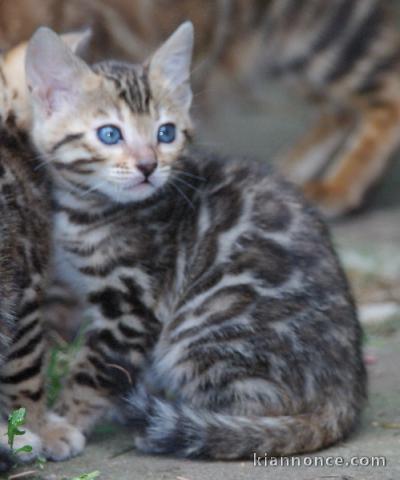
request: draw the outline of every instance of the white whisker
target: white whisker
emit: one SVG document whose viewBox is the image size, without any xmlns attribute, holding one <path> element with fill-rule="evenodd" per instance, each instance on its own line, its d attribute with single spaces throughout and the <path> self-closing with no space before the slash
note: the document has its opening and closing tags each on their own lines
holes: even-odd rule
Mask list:
<svg viewBox="0 0 400 480">
<path fill-rule="evenodd" d="M 50 164 L 52 160 L 52 159 L 50 156 L 44 157 L 40 154 L 32 156 L 32 160 L 41 160 L 38 165 L 34 168 L 34 171 L 36 171 Z"/>
<path fill-rule="evenodd" d="M 177 175 L 176 175 L 172 177 L 173 179 L 178 181 L 180 182 L 189 188 L 195 191 L 195 192 L 199 192 L 200 190 L 188 182 L 184 180 Z"/>
<path fill-rule="evenodd" d="M 195 210 L 194 204 L 192 202 L 186 194 L 176 185 L 175 185 L 171 180 L 169 184 L 176 189 L 187 202 L 190 207 L 194 210 Z"/>
<path fill-rule="evenodd" d="M 45 160 L 44 160 L 38 164 L 34 169 L 34 171 L 37 171 L 44 167 L 48 166 L 50 163 L 49 161 Z"/>
<path fill-rule="evenodd" d="M 106 180 L 103 180 L 99 182 L 82 193 L 83 194 L 78 195 L 82 198 L 86 197 L 89 194 L 98 189 L 98 188 L 106 183 Z"/>
<path fill-rule="evenodd" d="M 205 180 L 207 179 L 201 176 L 195 175 L 194 174 L 179 170 L 172 170 L 173 173 L 177 173 L 180 175 L 182 175 L 187 176 L 191 178 L 196 179 L 203 181 L 207 181 Z"/>
</svg>

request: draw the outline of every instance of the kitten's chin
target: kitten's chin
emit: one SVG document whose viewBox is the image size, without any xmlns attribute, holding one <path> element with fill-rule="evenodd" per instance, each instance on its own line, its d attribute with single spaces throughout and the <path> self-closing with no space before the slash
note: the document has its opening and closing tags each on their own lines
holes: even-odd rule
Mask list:
<svg viewBox="0 0 400 480">
<path fill-rule="evenodd" d="M 137 185 L 128 187 L 126 187 L 110 183 L 103 185 L 101 189 L 101 192 L 109 197 L 114 202 L 123 204 L 140 202 L 148 199 L 154 195 L 160 188 L 148 182 Z"/>
</svg>

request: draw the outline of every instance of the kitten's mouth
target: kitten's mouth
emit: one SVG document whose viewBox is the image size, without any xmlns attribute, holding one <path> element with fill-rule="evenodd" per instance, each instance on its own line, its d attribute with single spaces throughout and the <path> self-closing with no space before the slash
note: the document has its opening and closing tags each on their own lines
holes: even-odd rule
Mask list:
<svg viewBox="0 0 400 480">
<path fill-rule="evenodd" d="M 148 188 L 154 188 L 154 186 L 151 181 L 147 178 L 143 178 L 145 179 L 133 180 L 135 181 L 126 182 L 122 187 L 122 189 L 127 191 L 135 189 L 135 190 L 140 189 L 140 190 Z"/>
<path fill-rule="evenodd" d="M 164 185 L 166 178 L 159 175 L 132 175 L 130 176 L 117 176 L 111 177 L 107 183 L 103 187 L 104 192 L 119 203 L 126 203 L 140 201 L 150 197 Z"/>
</svg>

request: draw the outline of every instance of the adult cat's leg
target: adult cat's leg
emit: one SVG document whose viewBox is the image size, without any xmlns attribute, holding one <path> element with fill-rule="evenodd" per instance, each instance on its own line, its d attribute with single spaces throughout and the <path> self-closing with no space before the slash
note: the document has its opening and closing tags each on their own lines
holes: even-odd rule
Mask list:
<svg viewBox="0 0 400 480">
<path fill-rule="evenodd" d="M 32 444 L 33 449 L 32 454 L 36 455 L 42 452 L 50 459 L 61 460 L 78 453 L 84 448 L 84 437 L 63 419 L 48 411 L 45 388 L 46 362 L 46 344 L 43 333 L 43 326 L 40 309 L 40 289 L 36 283 L 25 289 L 18 317 L 17 331 L 13 339 L 1 370 L 0 384 L 1 384 L 0 398 L 2 409 L 6 413 L 21 407 L 25 407 L 27 412 L 26 427 L 32 434 L 18 438 L 19 442 Z"/>
<path fill-rule="evenodd" d="M 359 126 L 354 135 L 349 138 L 339 160 L 326 173 L 323 179 L 305 183 L 304 190 L 307 197 L 318 205 L 324 214 L 331 217 L 344 214 L 360 206 L 367 192 L 372 185 L 377 182 L 387 167 L 390 156 L 399 145 L 400 123 L 400 105 L 395 103 L 381 103 L 368 107 L 363 111 Z"/>
<path fill-rule="evenodd" d="M 283 174 L 287 178 L 297 184 L 301 185 L 314 179 L 319 177 L 323 171 L 327 168 L 344 144 L 354 124 L 354 115 L 341 111 L 334 113 L 327 113 L 318 118 L 316 123 L 307 134 L 302 137 L 277 163 L 277 167 Z"/>
</svg>

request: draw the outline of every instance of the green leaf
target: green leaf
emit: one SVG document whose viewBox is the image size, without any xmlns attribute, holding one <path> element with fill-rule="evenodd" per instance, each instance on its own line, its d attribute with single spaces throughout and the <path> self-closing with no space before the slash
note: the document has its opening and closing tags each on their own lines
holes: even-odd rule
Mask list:
<svg viewBox="0 0 400 480">
<path fill-rule="evenodd" d="M 38 468 L 42 470 L 47 462 L 46 458 L 40 456 L 38 457 L 37 458 L 35 464 L 37 467 Z"/>
<path fill-rule="evenodd" d="M 24 453 L 28 453 L 32 452 L 32 446 L 28 445 L 26 445 L 14 451 L 15 455 L 16 454 L 24 452 Z"/>
<path fill-rule="evenodd" d="M 48 378 L 48 403 L 49 407 L 53 407 L 63 387 L 63 380 L 68 374 L 70 367 L 74 360 L 78 351 L 82 348 L 85 340 L 85 333 L 88 327 L 89 322 L 85 320 L 82 325 L 74 341 L 70 344 L 59 345 L 51 350 L 50 359 L 48 363 L 47 380 Z"/>
<path fill-rule="evenodd" d="M 71 480 L 92 480 L 96 478 L 100 475 L 100 473 L 99 471 L 95 471 L 90 473 L 81 475 L 82 476 L 72 478 Z"/>
<path fill-rule="evenodd" d="M 7 431 L 8 443 L 11 449 L 13 449 L 15 438 L 17 436 L 24 435 L 26 431 L 20 430 L 20 427 L 25 424 L 26 414 L 26 408 L 21 408 L 16 410 L 15 410 L 9 415 L 8 420 L 8 426 Z"/>
</svg>

